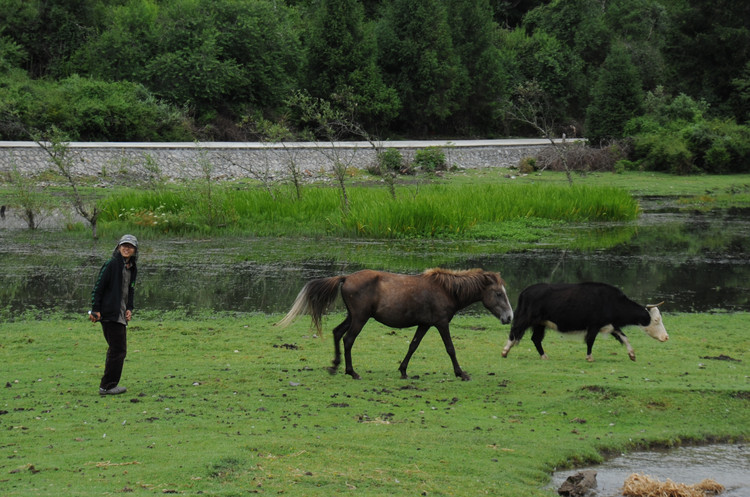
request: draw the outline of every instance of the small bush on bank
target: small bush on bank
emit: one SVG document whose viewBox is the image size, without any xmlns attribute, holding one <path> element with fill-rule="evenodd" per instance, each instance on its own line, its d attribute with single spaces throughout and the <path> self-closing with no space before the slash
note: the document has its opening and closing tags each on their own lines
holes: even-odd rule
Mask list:
<svg viewBox="0 0 750 497">
<path fill-rule="evenodd" d="M 427 147 L 427 148 L 419 150 L 415 153 L 415 157 L 413 162 L 413 166 L 426 172 L 447 171 L 447 162 L 445 154 L 441 147 Z"/>
<path fill-rule="evenodd" d="M 410 175 L 415 173 L 414 169 L 411 164 L 407 164 L 404 160 L 403 156 L 399 150 L 394 148 L 385 148 L 377 154 L 376 163 L 368 168 L 368 172 L 375 175 L 380 176 L 388 173 L 395 174 Z"/>
<path fill-rule="evenodd" d="M 524 174 L 528 174 L 532 173 L 537 170 L 536 162 L 536 158 L 532 157 L 524 157 L 519 164 L 519 173 Z"/>
</svg>

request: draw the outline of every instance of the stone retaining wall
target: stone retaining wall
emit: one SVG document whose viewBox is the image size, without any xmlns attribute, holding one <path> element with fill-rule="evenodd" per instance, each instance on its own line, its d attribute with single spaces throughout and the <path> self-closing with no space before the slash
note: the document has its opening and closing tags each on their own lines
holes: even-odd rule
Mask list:
<svg viewBox="0 0 750 497">
<path fill-rule="evenodd" d="M 89 143 L 71 142 L 66 149 L 73 162 L 73 174 L 104 176 L 123 173 L 178 178 L 205 177 L 207 173 L 216 178 L 268 177 L 283 176 L 292 164 L 307 176 L 315 176 L 330 170 L 332 162 L 337 161 L 349 167 L 365 169 L 375 162 L 375 148 L 367 142 L 307 143 Z M 433 141 L 386 142 L 378 145 L 399 149 L 406 161 L 411 161 L 418 150 L 430 147 L 441 147 L 450 166 L 469 168 L 507 167 L 517 165 L 522 158 L 535 155 L 550 144 L 545 140 L 519 140 Z M 34 174 L 49 169 L 52 164 L 49 156 L 41 146 L 34 142 L 0 142 L 0 172 L 10 171 L 14 166 L 24 173 Z"/>
</svg>

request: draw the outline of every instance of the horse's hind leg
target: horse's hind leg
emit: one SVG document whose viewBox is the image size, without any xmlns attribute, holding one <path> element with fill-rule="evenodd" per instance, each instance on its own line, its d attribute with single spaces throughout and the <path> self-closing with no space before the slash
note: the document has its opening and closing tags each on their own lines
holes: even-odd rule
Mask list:
<svg viewBox="0 0 750 497">
<path fill-rule="evenodd" d="M 405 357 L 398 368 L 401 373 L 401 379 L 408 379 L 407 370 L 408 365 L 411 358 L 414 353 L 418 347 L 422 339 L 425 335 L 429 328 L 429 326 L 423 325 L 419 325 L 412 340 L 410 343 L 408 351 Z"/>
<path fill-rule="evenodd" d="M 351 350 L 358 335 L 367 321 L 367 318 L 362 322 L 351 317 L 348 328 L 343 338 L 344 344 L 345 368 L 345 373 L 350 375 L 354 379 L 360 379 L 360 376 L 354 371 L 352 363 Z"/>
<path fill-rule="evenodd" d="M 331 367 L 327 368 L 330 374 L 335 374 L 341 362 L 340 344 L 342 337 L 346 334 L 350 327 L 351 323 L 351 315 L 348 313 L 346 319 L 335 328 L 334 327 L 333 333 L 334 349 L 335 355 Z"/>
</svg>

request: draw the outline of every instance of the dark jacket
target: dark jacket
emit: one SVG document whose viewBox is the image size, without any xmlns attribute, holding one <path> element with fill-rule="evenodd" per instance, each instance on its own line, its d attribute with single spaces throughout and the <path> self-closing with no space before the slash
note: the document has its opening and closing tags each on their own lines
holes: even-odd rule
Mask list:
<svg viewBox="0 0 750 497">
<path fill-rule="evenodd" d="M 101 268 L 92 292 L 91 311 L 101 313 L 101 321 L 117 321 L 119 316 L 122 297 L 121 293 L 122 283 L 122 274 L 125 262 L 121 254 L 117 250 L 113 255 Z M 127 299 L 126 310 L 134 310 L 134 290 L 137 272 L 137 267 L 131 256 L 131 273 Z"/>
</svg>

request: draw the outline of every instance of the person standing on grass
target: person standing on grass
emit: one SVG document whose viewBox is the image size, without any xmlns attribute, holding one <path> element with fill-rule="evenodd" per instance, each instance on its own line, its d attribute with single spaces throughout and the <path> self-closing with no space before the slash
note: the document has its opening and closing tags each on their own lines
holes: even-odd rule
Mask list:
<svg viewBox="0 0 750 497">
<path fill-rule="evenodd" d="M 121 238 L 110 259 L 101 267 L 92 292 L 91 310 L 89 312 L 89 319 L 94 323 L 100 320 L 105 340 L 108 345 L 106 356 L 104 373 L 101 379 L 99 391 L 99 395 L 115 395 L 125 393 L 127 389 L 119 385 L 127 350 L 126 327 L 131 318 L 134 305 L 134 290 L 137 273 L 136 265 L 138 246 L 136 237 L 128 234 Z"/>
</svg>

